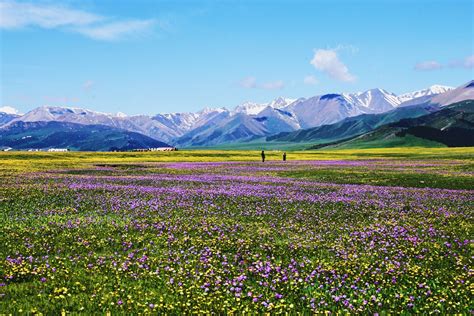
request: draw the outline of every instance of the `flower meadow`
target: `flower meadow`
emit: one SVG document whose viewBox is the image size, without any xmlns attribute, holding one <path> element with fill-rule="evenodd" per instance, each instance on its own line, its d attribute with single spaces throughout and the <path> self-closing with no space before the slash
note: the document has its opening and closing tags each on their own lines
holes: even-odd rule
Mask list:
<svg viewBox="0 0 474 316">
<path fill-rule="evenodd" d="M 474 193 L 471 186 L 473 173 L 471 161 L 384 159 L 375 158 L 367 160 L 319 160 L 276 162 L 153 162 L 117 164 L 101 163 L 72 168 L 59 168 L 5 174 L 0 181 L 0 313 L 22 313 L 55 314 L 63 312 L 88 313 L 266 313 L 356 313 L 367 314 L 474 313 L 473 297 Z"/>
</svg>

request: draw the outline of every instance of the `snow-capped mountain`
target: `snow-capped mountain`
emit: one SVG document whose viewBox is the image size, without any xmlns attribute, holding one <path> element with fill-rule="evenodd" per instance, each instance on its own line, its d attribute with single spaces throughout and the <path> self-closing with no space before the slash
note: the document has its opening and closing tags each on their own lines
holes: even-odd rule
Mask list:
<svg viewBox="0 0 474 316">
<path fill-rule="evenodd" d="M 237 106 L 232 111 L 225 108 L 205 108 L 199 112 L 169 113 L 151 116 L 143 115 L 128 116 L 122 113 L 112 114 L 97 112 L 85 109 L 50 106 L 39 107 L 21 116 L 13 114 L 3 114 L 4 118 L 0 119 L 0 126 L 6 126 L 20 121 L 25 122 L 54 121 L 75 123 L 87 125 L 103 125 L 140 133 L 158 140 L 178 146 L 205 146 L 238 141 L 244 141 L 274 134 L 335 123 L 349 117 L 353 117 L 363 114 L 374 114 L 387 112 L 397 107 L 418 104 L 426 104 L 430 103 L 442 105 L 467 99 L 474 99 L 473 90 L 474 83 L 470 82 L 457 89 L 436 85 L 426 89 L 403 94 L 399 96 L 382 89 L 372 89 L 364 92 L 320 95 L 308 98 L 292 99 L 280 97 L 266 103 L 259 103 L 247 102 Z"/>
<path fill-rule="evenodd" d="M 237 113 L 242 113 L 250 115 L 255 115 L 262 111 L 266 106 L 266 104 L 262 104 L 250 102 L 246 102 L 242 104 L 235 107 L 234 112 Z"/>
<path fill-rule="evenodd" d="M 235 107 L 233 113 L 244 113 L 250 115 L 256 115 L 263 111 L 265 108 L 269 107 L 277 109 L 283 108 L 297 100 L 283 97 L 279 97 L 267 103 L 262 103 L 246 102 L 242 104 Z"/>
<path fill-rule="evenodd" d="M 19 117 L 20 117 L 19 111 L 16 109 L 12 107 L 8 106 L 3 106 L 5 107 L 0 107 L 0 127 L 6 124 Z"/>
<path fill-rule="evenodd" d="M 21 113 L 16 108 L 9 106 L 2 106 L 4 107 L 0 107 L 0 112 L 3 113 L 13 115 L 21 115 Z"/>
<path fill-rule="evenodd" d="M 426 89 L 419 90 L 412 92 L 406 93 L 398 96 L 398 101 L 399 99 L 400 103 L 406 102 L 414 99 L 422 97 L 435 95 L 447 92 L 454 89 L 453 87 L 438 85 L 432 85 L 432 86 Z"/>
<path fill-rule="evenodd" d="M 19 121 L 26 122 L 52 121 L 76 123 L 87 125 L 103 125 L 122 129 L 143 134 L 159 140 L 168 141 L 179 136 L 183 133 L 145 115 L 125 116 L 122 114 L 115 114 L 103 113 L 80 108 L 72 108 L 52 106 L 42 106 L 12 120 L 7 124 L 12 124 Z"/>
<path fill-rule="evenodd" d="M 7 112 L 0 112 L 0 127 L 6 124 L 7 124 L 13 120 L 19 117 L 19 115 L 6 113 Z"/>
<path fill-rule="evenodd" d="M 366 113 L 380 113 L 391 110 L 399 105 L 401 102 L 398 97 L 394 94 L 386 91 L 382 89 L 375 88 L 364 92 L 360 92 L 351 94 L 342 94 L 345 99 L 350 103 L 355 105 L 362 111 L 366 111 Z"/>
<path fill-rule="evenodd" d="M 270 102 L 265 106 L 267 106 L 278 109 L 284 108 L 285 107 L 296 101 L 298 99 L 286 98 L 282 97 L 278 97 Z"/>
<path fill-rule="evenodd" d="M 435 104 L 443 106 L 467 100 L 474 100 L 474 80 L 471 81 L 455 89 L 450 90 L 444 93 L 436 95 L 429 101 L 431 104 Z"/>
</svg>

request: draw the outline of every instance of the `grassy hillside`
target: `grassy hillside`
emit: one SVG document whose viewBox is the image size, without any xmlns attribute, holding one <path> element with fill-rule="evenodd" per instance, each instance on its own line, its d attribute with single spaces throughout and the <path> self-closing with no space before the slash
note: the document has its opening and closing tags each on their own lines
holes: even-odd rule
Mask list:
<svg viewBox="0 0 474 316">
<path fill-rule="evenodd" d="M 412 118 L 422 116 L 437 111 L 439 107 L 431 105 L 418 105 L 414 106 L 402 107 L 385 113 L 379 114 L 366 114 L 348 118 L 333 124 L 320 126 L 308 129 L 304 129 L 293 132 L 282 133 L 265 138 L 270 142 L 285 142 L 320 143 L 325 143 L 353 137 L 373 130 L 376 128 L 386 124 L 398 121 L 405 118 Z"/>
<path fill-rule="evenodd" d="M 421 146 L 422 147 L 455 147 L 474 146 L 474 101 L 465 101 L 445 107 L 441 110 L 421 117 L 400 120 L 394 123 L 384 125 L 372 131 L 359 136 L 326 144 L 325 146 L 317 145 L 312 148 L 350 148 L 405 147 Z"/>
</svg>

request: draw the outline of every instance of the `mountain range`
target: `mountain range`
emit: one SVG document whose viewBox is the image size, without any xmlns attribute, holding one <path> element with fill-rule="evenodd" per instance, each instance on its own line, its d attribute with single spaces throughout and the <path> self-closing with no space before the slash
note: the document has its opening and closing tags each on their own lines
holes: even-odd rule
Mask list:
<svg viewBox="0 0 474 316">
<path fill-rule="evenodd" d="M 425 145 L 434 147 L 442 145 L 449 147 L 465 147 L 474 146 L 474 100 L 465 100 L 441 108 L 437 111 L 414 118 L 407 118 L 391 123 L 382 125 L 368 132 L 348 139 L 314 146 L 311 148 L 357 148 L 386 147 L 399 146 L 408 142 L 414 143 L 414 145 Z"/>
<path fill-rule="evenodd" d="M 19 149 L 67 148 L 71 150 L 86 151 L 111 151 L 116 150 L 123 151 L 141 148 L 145 148 L 168 147 L 170 145 L 141 134 L 103 125 L 86 125 L 74 123 L 53 121 L 27 122 L 17 121 L 10 125 L 5 129 L 0 132 L 0 146 Z"/>
<path fill-rule="evenodd" d="M 21 129 L 21 135 L 15 148 L 24 148 L 28 147 L 27 140 L 22 146 L 21 140 L 30 129 L 36 131 L 46 127 L 40 124 L 22 124 L 27 123 L 52 122 L 77 124 L 85 127 L 74 126 L 75 130 L 97 129 L 100 125 L 103 132 L 108 129 L 116 135 L 120 131 L 124 140 L 130 132 L 167 144 L 179 147 L 204 147 L 243 143 L 258 140 L 266 142 L 309 142 L 316 143 L 336 141 L 371 131 L 385 124 L 395 122 L 401 119 L 417 117 L 438 111 L 446 105 L 465 100 L 474 99 L 474 82 L 472 81 L 456 89 L 449 87 L 437 85 L 421 90 L 403 94 L 398 96 L 383 89 L 374 89 L 357 93 L 326 94 L 307 98 L 291 99 L 280 97 L 268 103 L 257 103 L 247 102 L 230 110 L 226 108 L 206 108 L 198 112 L 170 113 L 165 114 L 128 116 L 121 113 L 115 114 L 104 113 L 78 108 L 46 106 L 36 108 L 22 115 L 18 114 L 12 107 L 6 112 L 0 112 L 0 146 L 6 146 L 6 134 L 10 142 Z M 54 124 L 47 127 L 50 132 L 54 128 L 60 131 L 72 127 L 69 125 Z M 146 146 L 147 141 L 129 144 L 121 143 L 120 148 L 130 148 L 130 146 Z M 107 150 L 107 146 L 96 146 L 86 147 L 90 150 Z M 59 147 L 52 143 L 44 143 L 44 147 Z M 76 144 L 70 148 L 79 149 L 85 148 Z M 62 146 L 66 148 L 68 144 L 63 142 Z M 42 146 L 40 141 L 34 146 Z"/>
</svg>

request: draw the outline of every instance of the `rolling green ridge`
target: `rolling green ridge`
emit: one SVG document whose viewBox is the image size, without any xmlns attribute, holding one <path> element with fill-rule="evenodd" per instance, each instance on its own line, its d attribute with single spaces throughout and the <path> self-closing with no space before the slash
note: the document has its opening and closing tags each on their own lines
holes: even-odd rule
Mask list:
<svg viewBox="0 0 474 316">
<path fill-rule="evenodd" d="M 366 114 L 348 118 L 333 124 L 320 126 L 313 128 L 300 130 L 293 132 L 280 133 L 266 138 L 268 142 L 303 142 L 322 143 L 345 139 L 368 132 L 376 128 L 386 124 L 398 121 L 401 119 L 417 117 L 432 113 L 438 110 L 439 106 L 429 105 L 417 105 L 399 108 L 382 114 Z"/>
<path fill-rule="evenodd" d="M 326 146 L 316 145 L 311 148 L 362 148 L 418 146 L 427 147 L 463 147 L 474 146 L 474 101 L 468 100 L 448 106 L 436 112 L 416 118 L 404 119 L 394 123 L 384 125 L 372 131 L 353 138 L 331 143 Z"/>
</svg>

